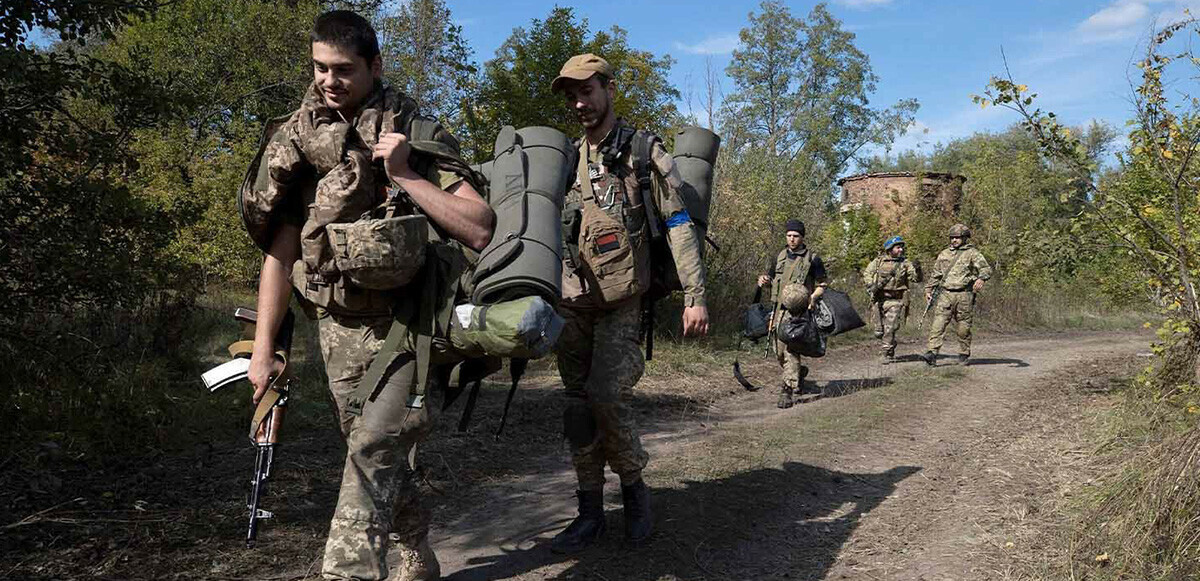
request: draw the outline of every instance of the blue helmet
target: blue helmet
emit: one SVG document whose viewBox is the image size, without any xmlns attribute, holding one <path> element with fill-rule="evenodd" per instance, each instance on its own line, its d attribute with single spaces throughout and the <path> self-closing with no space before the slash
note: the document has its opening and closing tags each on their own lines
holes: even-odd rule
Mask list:
<svg viewBox="0 0 1200 581">
<path fill-rule="evenodd" d="M 885 243 L 883 247 L 884 251 L 890 251 L 894 247 L 898 245 L 905 245 L 904 241 L 900 236 L 896 235 L 889 238 Z"/>
</svg>

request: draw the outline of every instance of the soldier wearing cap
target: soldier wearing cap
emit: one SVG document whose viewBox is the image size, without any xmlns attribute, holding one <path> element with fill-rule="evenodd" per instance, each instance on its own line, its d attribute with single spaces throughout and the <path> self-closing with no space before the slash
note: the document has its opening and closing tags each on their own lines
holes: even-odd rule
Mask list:
<svg viewBox="0 0 1200 581">
<path fill-rule="evenodd" d="M 823 262 L 816 252 L 805 246 L 805 224 L 797 219 L 789 219 L 785 224 L 786 246 L 780 251 L 775 260 L 768 263 L 766 272 L 757 279 L 760 287 L 772 284 L 771 300 L 774 308 L 770 326 L 772 330 L 777 329 L 784 316 L 795 309 L 786 308 L 782 303 L 784 290 L 790 285 L 796 284 L 804 286 L 808 299 L 806 305 L 797 305 L 802 308 L 811 308 L 824 292 L 827 285 L 827 275 Z M 794 403 L 793 395 L 802 389 L 808 368 L 801 363 L 800 355 L 790 352 L 785 344 L 775 336 L 773 343 L 782 371 L 778 407 L 784 409 L 792 407 Z"/>
<path fill-rule="evenodd" d="M 550 544 L 555 553 L 572 553 L 592 545 L 604 532 L 603 491 L 606 465 L 620 477 L 626 541 L 635 544 L 647 539 L 652 531 L 650 495 L 641 473 L 649 460 L 634 429 L 631 407 L 632 390 L 643 373 L 641 302 L 650 282 L 650 242 L 644 196 L 652 197 L 684 289 L 683 334 L 706 335 L 709 319 L 705 303 L 705 276 L 697 232 L 678 193 L 683 184 L 672 159 L 656 136 L 640 132 L 614 113 L 616 91 L 613 68 L 604 59 L 591 53 L 570 58 L 550 85 L 554 91 L 562 93 L 585 133 L 578 143 L 580 156 L 576 182 L 564 204 L 564 240 L 563 297 L 559 312 L 567 322 L 558 344 L 558 368 L 565 387 L 564 432 L 570 444 L 578 482 L 578 515 Z M 650 139 L 649 160 L 635 160 L 630 143 L 636 138 Z M 649 163 L 649 184 L 639 181 L 634 163 Z"/>
<path fill-rule="evenodd" d="M 943 344 L 945 330 L 952 320 L 957 322 L 955 329 L 959 339 L 959 362 L 965 365 L 971 354 L 971 330 L 975 297 L 992 274 L 992 269 L 980 251 L 969 243 L 971 233 L 969 228 L 963 224 L 956 224 L 949 229 L 950 246 L 939 253 L 926 288 L 926 302 L 930 301 L 935 290 L 941 288 L 934 308 L 935 314 L 929 330 L 928 349 L 922 357 L 929 366 L 935 365 L 938 352 Z"/>
<path fill-rule="evenodd" d="M 356 278 L 343 261 L 334 235 L 383 202 L 388 182 L 401 188 L 415 223 L 440 228 L 388 249 L 388 256 L 403 258 L 392 275 L 402 278 L 417 276 L 416 267 L 431 254 L 426 245 L 435 243 L 446 249 L 469 247 L 480 250 L 490 241 L 494 213 L 467 179 L 465 165 L 442 165 L 414 150 L 413 142 L 437 141 L 456 154 L 457 142 L 433 119 L 419 115 L 416 102 L 382 80 L 378 39 L 368 21 L 353 12 L 338 10 L 319 15 L 311 33 L 312 82 L 298 110 L 280 123 L 268 124 L 267 138 L 240 193 L 241 213 L 254 241 L 265 251 L 258 291 L 258 317 L 249 374 L 257 402 L 282 370 L 273 341 L 295 288 L 307 313 L 316 318 L 322 356 L 347 449 L 340 489 L 325 548 L 321 575 L 326 579 L 393 579 L 412 581 L 440 578 L 440 567 L 427 539 L 429 514 L 420 504 L 409 454 L 432 427 L 431 405 L 417 405 L 417 362 L 414 353 L 400 353 L 385 371 L 370 401 L 358 409 L 350 402 L 393 326 L 393 309 L 413 293 L 404 292 L 373 286 L 380 280 Z M 395 545 L 398 565 L 389 572 L 388 552 Z"/>
<path fill-rule="evenodd" d="M 882 253 L 870 262 L 863 274 L 863 279 L 872 303 L 872 311 L 875 321 L 875 337 L 882 340 L 882 356 L 885 363 L 894 362 L 897 341 L 895 336 L 899 327 L 903 324 L 904 316 L 908 308 L 908 293 L 910 286 L 921 281 L 920 268 L 911 261 L 907 260 L 904 254 L 905 244 L 901 236 L 892 236 L 885 242 Z"/>
</svg>

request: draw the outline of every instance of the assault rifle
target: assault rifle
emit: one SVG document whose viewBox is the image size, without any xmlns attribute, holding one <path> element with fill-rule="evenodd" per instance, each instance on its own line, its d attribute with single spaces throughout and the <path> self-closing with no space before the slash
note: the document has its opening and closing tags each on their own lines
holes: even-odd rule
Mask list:
<svg viewBox="0 0 1200 581">
<path fill-rule="evenodd" d="M 247 548 L 253 548 L 256 541 L 259 520 L 272 518 L 275 514 L 259 507 L 273 465 L 274 453 L 287 404 L 291 385 L 291 377 L 287 367 L 294 325 L 294 314 L 288 309 L 275 339 L 276 354 L 284 363 L 284 370 L 271 379 L 271 384 L 255 409 L 251 423 L 249 437 L 256 450 L 256 459 L 251 481 L 251 491 L 247 499 L 249 518 L 246 540 Z M 257 316 L 256 311 L 246 308 L 236 308 L 234 318 L 243 324 L 243 339 L 230 345 L 229 350 L 232 360 L 207 371 L 202 378 L 211 393 L 247 378 Z"/>
<path fill-rule="evenodd" d="M 918 326 L 918 330 L 923 329 L 928 313 L 932 306 L 936 304 L 940 296 L 942 289 L 942 285 L 938 284 L 930 294 L 924 309 Z"/>
</svg>

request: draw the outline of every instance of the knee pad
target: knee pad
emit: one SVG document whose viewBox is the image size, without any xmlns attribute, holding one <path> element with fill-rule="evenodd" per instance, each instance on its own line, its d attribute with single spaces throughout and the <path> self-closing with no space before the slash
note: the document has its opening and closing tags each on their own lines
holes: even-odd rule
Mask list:
<svg viewBox="0 0 1200 581">
<path fill-rule="evenodd" d="M 596 424 L 592 412 L 586 404 L 572 404 L 565 409 L 563 417 L 564 425 L 564 434 L 575 448 L 582 448 L 588 446 L 596 439 Z"/>
</svg>

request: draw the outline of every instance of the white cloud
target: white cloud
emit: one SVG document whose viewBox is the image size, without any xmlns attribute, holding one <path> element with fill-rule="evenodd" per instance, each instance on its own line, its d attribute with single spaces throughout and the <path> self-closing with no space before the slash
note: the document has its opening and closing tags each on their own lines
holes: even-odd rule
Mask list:
<svg viewBox="0 0 1200 581">
<path fill-rule="evenodd" d="M 857 9 L 867 9 L 884 6 L 891 4 L 894 0 L 835 0 L 835 3 L 844 6 Z"/>
<path fill-rule="evenodd" d="M 731 53 L 740 43 L 737 33 L 727 35 L 713 36 L 694 44 L 688 44 L 677 41 L 673 43 L 674 48 L 690 54 L 707 55 L 715 55 Z"/>
<path fill-rule="evenodd" d="M 1142 31 L 1145 25 L 1146 18 L 1150 15 L 1151 11 L 1147 3 L 1127 0 L 1119 0 L 1091 15 L 1077 26 L 1077 31 L 1084 42 L 1100 42 L 1124 39 Z"/>
</svg>

